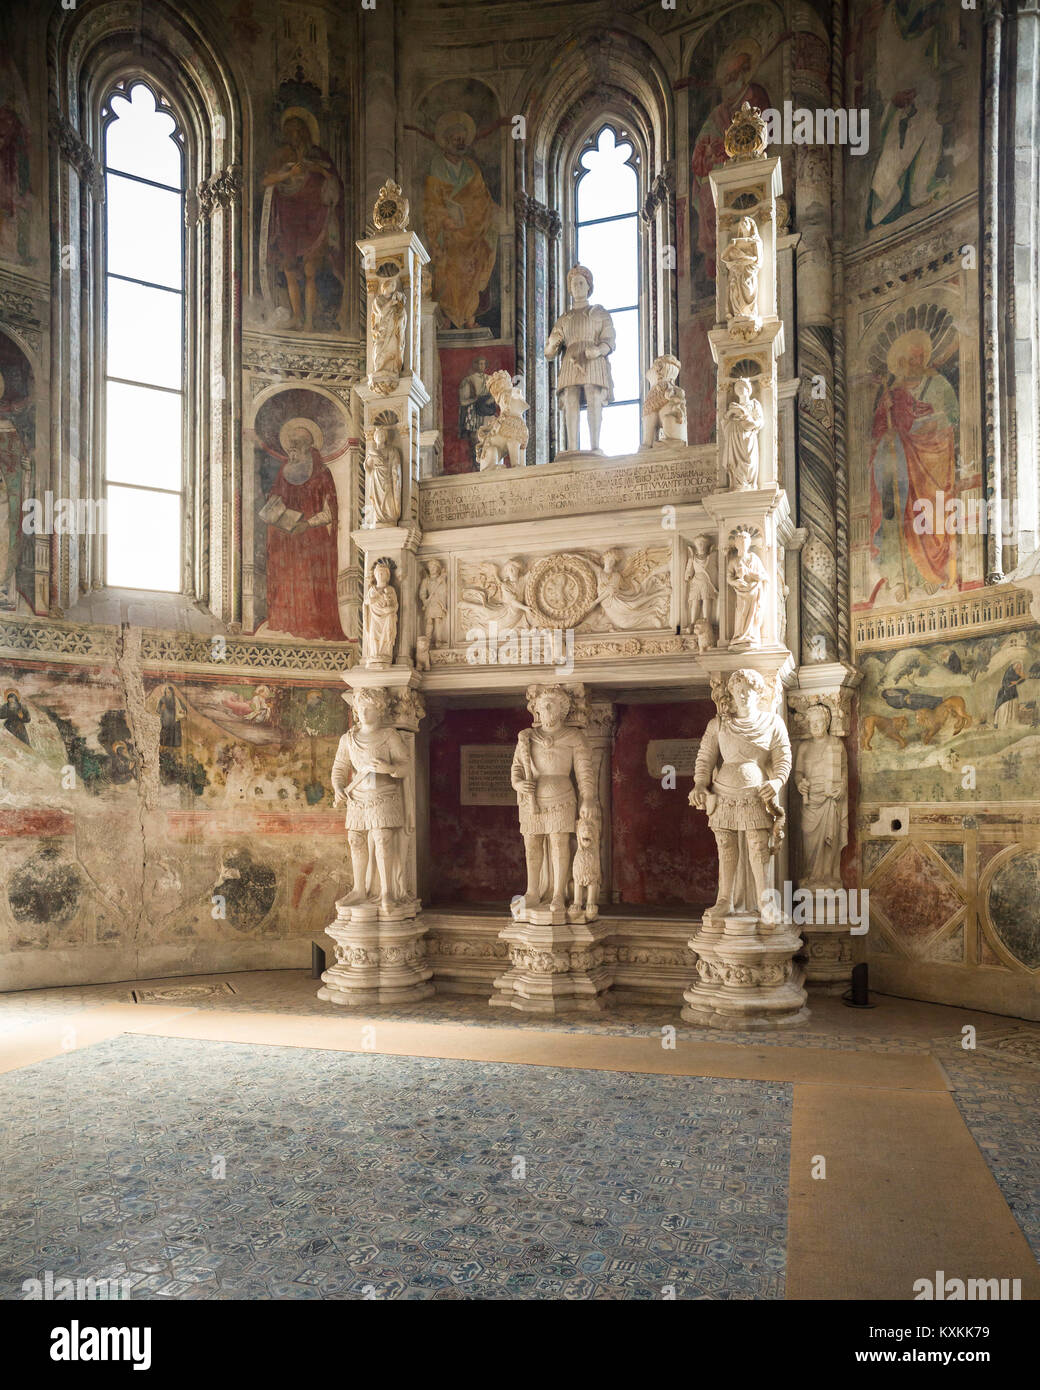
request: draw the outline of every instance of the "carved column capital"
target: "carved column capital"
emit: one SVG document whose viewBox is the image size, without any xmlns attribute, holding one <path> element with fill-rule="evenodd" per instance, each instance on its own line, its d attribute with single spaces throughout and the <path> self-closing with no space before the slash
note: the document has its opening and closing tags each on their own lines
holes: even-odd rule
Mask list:
<svg viewBox="0 0 1040 1390">
<path fill-rule="evenodd" d="M 200 182 L 193 190 L 189 190 L 185 203 L 185 220 L 188 225 L 209 219 L 218 207 L 226 208 L 240 198 L 243 185 L 241 165 L 234 164 Z"/>
<path fill-rule="evenodd" d="M 551 240 L 558 238 L 562 230 L 562 221 L 558 213 L 524 192 L 520 192 L 516 196 L 514 207 L 517 220 L 542 232 Z"/>
<path fill-rule="evenodd" d="M 65 116 L 53 109 L 49 118 L 50 136 L 56 145 L 62 158 L 75 169 L 81 181 L 97 202 L 103 202 L 105 195 L 104 171 L 90 146 L 79 134 Z"/>
</svg>

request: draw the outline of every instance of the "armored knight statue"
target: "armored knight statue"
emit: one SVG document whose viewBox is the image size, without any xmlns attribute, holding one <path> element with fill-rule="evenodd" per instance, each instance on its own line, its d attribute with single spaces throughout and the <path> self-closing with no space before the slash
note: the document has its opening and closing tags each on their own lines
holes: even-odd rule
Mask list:
<svg viewBox="0 0 1040 1390">
<path fill-rule="evenodd" d="M 405 805 L 401 784 L 409 769 L 409 754 L 401 736 L 388 720 L 389 692 L 381 688 L 362 687 L 353 692 L 352 701 L 357 723 L 340 738 L 331 776 L 335 806 L 344 806 L 353 875 L 353 890 L 336 906 L 358 908 L 368 904 L 384 916 L 402 915 L 410 900 L 405 879 Z"/>
<path fill-rule="evenodd" d="M 769 921 L 776 910 L 769 880 L 770 860 L 784 838 L 785 814 L 778 800 L 792 768 L 791 746 L 784 722 L 776 710 L 775 686 L 755 670 L 740 669 L 732 673 L 727 682 L 712 681 L 718 715 L 708 723 L 697 754 L 690 805 L 706 812 L 717 843 L 719 862 L 719 886 L 716 904 L 709 910 L 709 916 L 750 915 Z"/>
<path fill-rule="evenodd" d="M 524 839 L 527 874 L 527 887 L 519 913 L 523 918 L 533 909 L 546 909 L 563 921 L 568 885 L 572 877 L 571 838 L 576 832 L 579 819 L 595 821 L 599 814 L 593 758 L 585 733 L 574 722 L 574 703 L 583 699 L 583 686 L 534 685 L 528 688 L 528 708 L 533 716 L 533 727 L 520 731 L 511 769 L 511 784 L 517 792 L 521 833 Z M 567 914 L 569 920 L 581 920 L 583 912 L 575 903 Z"/>
<path fill-rule="evenodd" d="M 579 451 L 579 417 L 583 400 L 587 409 L 591 452 L 599 453 L 603 406 L 613 400 L 613 383 L 608 357 L 615 347 L 615 330 L 609 313 L 601 306 L 588 303 L 593 287 L 593 274 L 584 266 L 574 265 L 568 274 L 567 285 L 572 307 L 556 321 L 545 347 L 545 358 L 552 360 L 563 350 L 563 358 L 556 385 L 564 411 L 565 447 L 568 452 Z"/>
</svg>

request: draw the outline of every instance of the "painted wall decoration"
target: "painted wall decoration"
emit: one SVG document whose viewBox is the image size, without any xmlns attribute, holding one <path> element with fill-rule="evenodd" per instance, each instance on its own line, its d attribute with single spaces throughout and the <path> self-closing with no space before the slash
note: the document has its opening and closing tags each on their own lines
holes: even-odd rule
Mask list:
<svg viewBox="0 0 1040 1390">
<path fill-rule="evenodd" d="M 254 614 L 259 634 L 284 633 L 298 637 L 342 641 L 344 637 L 337 602 L 338 538 L 339 510 L 335 483 L 327 464 L 344 454 L 348 443 L 346 422 L 341 410 L 326 397 L 305 389 L 289 389 L 270 398 L 259 408 L 252 431 L 255 447 L 254 530 Z"/>
<path fill-rule="evenodd" d="M 45 669 L 7 666 L 0 692 L 0 878 L 0 954 L 66 947 L 171 945 L 191 937 L 218 943 L 239 937 L 270 941 L 322 929 L 344 879 L 341 813 L 331 811 L 330 769 L 348 714 L 338 688 L 269 681 L 186 680 L 178 676 L 122 674 L 111 668 Z M 215 914 L 214 893 L 224 900 Z"/>
<path fill-rule="evenodd" d="M 696 46 L 686 84 L 689 88 L 690 212 L 690 295 L 693 302 L 715 292 L 716 219 L 709 177 L 711 170 L 725 161 L 724 136 L 733 116 L 745 100 L 761 109 L 782 105 L 781 45 L 787 37 L 780 32 L 778 12 L 761 4 L 740 5 L 711 27 Z"/>
<path fill-rule="evenodd" d="M 482 422 L 497 412 L 486 390 L 487 377 L 497 370 L 505 370 L 512 376 L 515 364 L 515 350 L 511 347 L 491 345 L 487 347 L 440 348 L 440 359 L 443 424 L 443 471 L 448 474 L 476 470 L 476 431 Z"/>
<path fill-rule="evenodd" d="M 984 575 L 984 517 L 978 440 L 977 343 L 966 330 L 972 310 L 965 302 L 966 287 L 956 278 L 873 311 L 864 337 L 859 338 L 851 380 L 850 450 L 853 503 L 852 586 L 854 607 L 885 607 L 952 594 L 981 585 Z"/>
<path fill-rule="evenodd" d="M 693 784 L 692 775 L 677 774 L 675 788 L 667 789 L 647 771 L 647 745 L 652 739 L 699 739 L 716 710 L 709 699 L 681 703 L 617 705 L 612 767 L 613 886 L 623 903 L 665 907 L 686 904 L 707 907 L 717 894 L 717 858 L 714 839 L 704 816 L 693 812 L 686 801 Z"/>
<path fill-rule="evenodd" d="M 861 791 L 865 801 L 1006 801 L 1035 799 L 1036 769 L 1040 755 L 1040 631 L 1028 631 L 860 655 L 864 675 L 858 720 Z"/>
<path fill-rule="evenodd" d="M 1022 850 L 1007 859 L 996 868 L 990 883 L 986 904 L 990 921 L 1001 943 L 1019 963 L 1032 970 L 1040 969 L 1040 854 L 1035 850 Z"/>
<path fill-rule="evenodd" d="M 527 710 L 507 709 L 445 710 L 442 721 L 430 732 L 430 789 L 438 813 L 430 818 L 431 903 L 438 904 L 457 902 L 481 902 L 506 907 L 513 894 L 522 890 L 525 881 L 524 852 L 516 806 L 461 806 L 460 801 L 460 747 L 464 744 L 499 744 L 514 749 L 519 729 L 531 726 Z"/>
<path fill-rule="evenodd" d="M 278 686 L 268 683 L 163 682 L 149 678 L 146 705 L 159 715 L 159 776 L 163 786 L 182 789 L 175 802 L 183 805 L 216 806 L 228 812 L 321 808 L 328 810 L 332 802 L 327 780 L 338 737 L 346 728 L 346 708 L 337 691 Z"/>
<path fill-rule="evenodd" d="M 853 212 L 848 229 L 850 237 L 881 237 L 922 216 L 944 202 L 968 192 L 976 184 L 977 88 L 979 27 L 961 7 L 947 7 L 930 0 L 873 0 L 858 10 L 849 31 L 848 58 L 851 105 L 870 111 L 870 148 L 867 156 L 847 161 L 848 195 Z"/>
<path fill-rule="evenodd" d="M 709 443 L 714 438 L 716 417 L 715 368 L 706 334 L 715 323 L 716 217 L 709 176 L 712 170 L 725 161 L 724 136 L 734 114 L 745 99 L 762 109 L 781 104 L 783 47 L 787 39 L 775 9 L 759 4 L 743 4 L 709 27 L 694 47 L 687 76 L 679 85 L 688 89 L 689 195 L 677 203 L 680 283 L 688 286 L 687 312 L 680 333 L 681 383 L 687 394 L 688 438 L 691 444 Z M 789 186 L 790 172 L 784 163 L 785 186 Z"/>
<path fill-rule="evenodd" d="M 13 611 L 18 605 L 18 567 L 27 542 L 22 530 L 22 502 L 33 494 L 33 451 L 35 440 L 35 421 L 33 375 L 29 361 L 16 342 L 0 332 L 0 611 Z"/>
<path fill-rule="evenodd" d="M 268 321 L 271 327 L 307 331 L 344 331 L 346 236 L 343 170 L 322 142 L 317 115 L 305 104 L 283 104 L 287 99 L 284 89 L 276 106 L 277 127 L 259 185 L 262 193 L 258 235 L 260 288 Z"/>
<path fill-rule="evenodd" d="M 714 325 L 715 318 L 714 305 L 710 304 L 682 327 L 680 334 L 681 379 L 686 393 L 688 442 L 692 445 L 709 444 L 715 436 L 717 407 L 716 390 L 716 369 L 711 353 L 708 332 Z"/>
<path fill-rule="evenodd" d="M 31 156 L 33 121 L 28 94 L 22 74 L 26 68 L 18 61 L 22 47 L 18 15 L 13 11 L 6 15 L 0 15 L 0 260 L 22 265 L 32 264 L 37 259 L 32 246 L 32 214 L 33 198 Z"/>
<path fill-rule="evenodd" d="M 502 192 L 502 124 L 497 99 L 489 87 L 474 78 L 457 78 L 438 83 L 426 95 L 417 108 L 415 123 L 405 127 L 415 133 L 414 187 L 421 190 L 421 234 L 432 260 L 433 296 L 439 306 L 439 330 L 449 342 L 452 336 L 498 338 L 502 331 L 501 277 L 499 250 Z"/>
</svg>

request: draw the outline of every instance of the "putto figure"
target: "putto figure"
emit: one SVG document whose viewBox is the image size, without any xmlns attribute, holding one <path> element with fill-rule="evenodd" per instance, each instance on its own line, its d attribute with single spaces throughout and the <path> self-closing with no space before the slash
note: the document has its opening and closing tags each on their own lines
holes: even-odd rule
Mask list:
<svg viewBox="0 0 1040 1390">
<path fill-rule="evenodd" d="M 511 784 L 517 793 L 521 834 L 524 840 L 528 883 L 521 907 L 516 908 L 519 920 L 530 920 L 531 911 L 548 911 L 551 920 L 562 922 L 566 914 L 566 894 L 571 875 L 570 837 L 576 833 L 578 818 L 589 819 L 598 815 L 593 759 L 585 733 L 574 722 L 574 702 L 584 699 L 583 687 L 535 685 L 528 688 L 527 706 L 533 717 L 533 727 L 520 731 L 511 769 Z M 578 920 L 578 914 L 572 910 L 571 919 Z"/>
<path fill-rule="evenodd" d="M 690 805 L 706 812 L 717 843 L 719 862 L 719 886 L 716 904 L 708 911 L 710 916 L 752 915 L 770 921 L 775 908 L 769 880 L 770 860 L 784 839 L 785 815 L 778 799 L 793 767 L 787 728 L 775 709 L 775 691 L 761 674 L 749 669 L 734 671 L 727 682 L 713 681 L 713 695 L 718 713 L 709 723 L 698 748 Z"/>
<path fill-rule="evenodd" d="M 516 468 L 525 465 L 524 455 L 529 435 L 528 427 L 523 417 L 529 407 L 522 391 L 514 386 L 508 372 L 499 369 L 487 379 L 488 390 L 498 410 L 498 415 L 479 427 L 477 445 L 479 470 L 484 470 L 508 460 L 507 466 Z"/>
<path fill-rule="evenodd" d="M 603 406 L 613 400 L 613 383 L 608 357 L 615 347 L 615 330 L 609 313 L 601 306 L 588 303 L 594 286 L 592 272 L 580 265 L 575 265 L 568 274 L 567 285 L 572 307 L 556 321 L 545 347 L 545 357 L 551 360 L 564 353 L 557 380 L 557 389 L 562 402 L 565 428 L 565 447 L 568 452 L 578 451 L 580 410 L 583 403 L 587 407 L 591 452 L 599 453 Z"/>
<path fill-rule="evenodd" d="M 681 365 L 677 358 L 670 354 L 656 357 L 647 374 L 647 380 L 650 388 L 642 409 L 643 425 L 642 448 L 647 449 L 659 442 L 687 444 L 687 416 L 685 391 L 676 384 Z"/>
<path fill-rule="evenodd" d="M 351 697 L 357 723 L 340 738 L 331 776 L 335 807 L 344 806 L 353 875 L 353 889 L 336 907 L 358 909 L 370 904 L 369 915 L 406 915 L 409 896 L 405 880 L 405 806 L 401 783 L 409 769 L 409 753 L 399 732 L 388 722 L 389 692 L 379 688 L 359 688 Z"/>
</svg>

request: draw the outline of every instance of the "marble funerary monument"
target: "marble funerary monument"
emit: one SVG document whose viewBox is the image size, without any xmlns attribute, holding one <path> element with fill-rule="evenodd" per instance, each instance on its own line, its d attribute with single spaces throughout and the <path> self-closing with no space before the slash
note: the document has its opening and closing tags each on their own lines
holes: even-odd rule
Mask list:
<svg viewBox="0 0 1040 1390">
<path fill-rule="evenodd" d="M 408 199 L 391 179 L 378 193 L 372 234 L 358 243 L 368 294 L 364 406 L 364 507 L 352 540 L 364 562 L 361 657 L 344 675 L 354 723 L 340 741 L 332 778 L 337 807 L 343 808 L 353 878 L 327 931 L 335 947 L 319 996 L 342 1007 L 400 1003 L 442 991 L 486 995 L 491 1005 L 534 1013 L 607 1008 L 612 994 L 662 1005 L 662 1014 L 722 1028 L 779 1028 L 807 1017 L 806 969 L 827 988 L 843 988 L 850 970 L 846 927 L 797 926 L 777 904 L 794 865 L 791 840 L 805 837 L 798 862 L 806 882 L 835 886 L 847 773 L 838 725 L 850 672 L 818 662 L 803 676 L 786 642 L 800 533 L 782 484 L 778 361 L 785 349 L 778 307 L 780 160 L 767 154 L 760 114 L 745 102 L 726 134 L 727 159 L 709 175 L 717 212 L 717 310 L 709 341 L 717 372 L 717 445 L 690 447 L 677 357 L 665 351 L 649 369 L 639 452 L 609 459 L 600 449 L 604 404 L 611 398 L 615 328 L 582 264 L 566 270 L 567 303 L 543 347 L 554 372 L 563 446 L 552 460 L 530 456 L 523 382 L 499 370 L 488 380 L 496 411 L 479 426 L 475 474 L 429 477 L 424 413 L 436 384 L 422 379 L 431 317 L 422 282 L 429 253 L 409 224 Z M 614 710 L 619 701 L 663 706 L 711 697 L 715 713 L 679 774 L 693 777 L 692 791 L 676 792 L 676 767 L 665 754 L 656 774 L 672 816 L 700 819 L 718 894 L 684 915 L 610 902 Z M 462 780 L 477 783 L 472 804 L 513 804 L 526 867 L 522 881 L 501 882 L 501 908 L 422 905 L 422 888 L 438 804 L 423 721 L 433 709 L 523 709 L 529 717 L 501 750 L 462 746 Z M 788 697 L 800 697 L 809 737 L 794 761 L 786 721 Z M 794 762 L 799 806 L 790 807 L 787 786 Z M 581 411 L 587 411 L 590 449 L 580 448 Z"/>
</svg>

